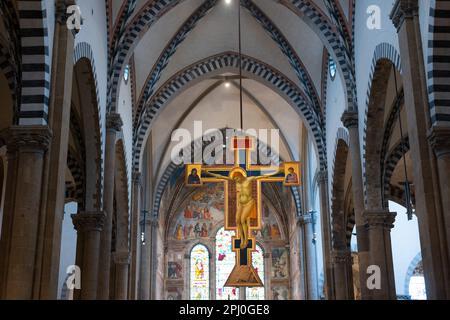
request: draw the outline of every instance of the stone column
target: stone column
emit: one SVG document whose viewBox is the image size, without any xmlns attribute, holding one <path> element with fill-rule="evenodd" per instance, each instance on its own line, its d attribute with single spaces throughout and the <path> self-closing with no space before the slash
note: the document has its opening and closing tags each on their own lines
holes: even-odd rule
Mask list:
<svg viewBox="0 0 450 320">
<path fill-rule="evenodd" d="M 54 39 L 51 87 L 51 96 L 49 110 L 49 124 L 53 133 L 53 137 L 48 155 L 45 160 L 46 174 L 44 185 L 46 197 L 43 202 L 43 211 L 45 215 L 39 237 L 44 240 L 38 244 L 37 261 L 39 261 L 38 266 L 35 271 L 34 299 L 56 299 L 57 295 L 62 227 L 65 195 L 65 177 L 69 139 L 70 116 L 73 74 L 74 39 L 77 31 L 68 29 L 66 23 L 68 15 L 66 11 L 68 6 L 76 4 L 76 0 L 57 0 L 56 5 L 56 19 Z"/>
<path fill-rule="evenodd" d="M 40 207 L 43 195 L 42 187 L 44 166 L 44 157 L 50 143 L 52 134 L 49 128 L 45 126 L 15 126 L 2 133 L 3 138 L 7 143 L 8 154 L 10 154 L 8 164 L 15 172 L 8 170 L 7 193 L 13 198 L 5 200 L 5 208 L 2 239 L 0 244 L 1 270 L 1 298 L 6 299 L 21 299 L 28 300 L 33 298 L 34 273 L 36 266 L 36 244 L 38 240 L 40 213 Z"/>
<path fill-rule="evenodd" d="M 445 224 L 445 233 L 447 236 L 447 247 L 448 257 L 450 257 L 450 186 L 450 128 L 438 127 L 433 127 L 429 135 L 429 139 L 432 147 L 433 147 L 437 160 L 437 164 L 439 175 L 439 179 Z"/>
<path fill-rule="evenodd" d="M 144 233 L 145 242 L 141 246 L 141 256 L 140 273 L 139 300 L 148 300 L 152 299 L 153 292 L 156 274 L 155 262 L 156 258 L 156 239 L 155 235 L 158 223 L 156 216 L 151 216 L 141 220 L 141 230 L 145 230 Z"/>
<path fill-rule="evenodd" d="M 155 300 L 157 299 L 156 295 L 157 291 L 157 280 L 158 264 L 157 266 L 158 258 L 157 260 L 158 254 L 158 247 L 157 249 L 158 241 L 158 235 L 159 223 L 158 218 L 155 214 L 151 219 L 150 223 L 151 229 L 151 243 L 150 264 L 151 268 L 150 269 L 150 299 Z"/>
<path fill-rule="evenodd" d="M 367 275 L 369 243 L 365 222 L 363 215 L 365 209 L 364 204 L 364 193 L 362 173 L 361 151 L 360 146 L 359 134 L 358 113 L 355 111 L 345 111 L 341 119 L 344 125 L 349 131 L 349 145 L 352 169 L 352 184 L 356 227 L 359 263 L 360 271 L 360 277 L 361 295 L 363 300 L 370 298 L 370 293 L 366 285 Z"/>
<path fill-rule="evenodd" d="M 325 298 L 328 300 L 333 300 L 334 298 L 333 294 L 334 290 L 333 285 L 333 277 L 331 259 L 331 232 L 330 225 L 331 227 L 329 208 L 328 183 L 328 171 L 319 171 L 318 178 L 320 197 L 321 225 L 322 238 L 323 246 L 322 245 L 324 264 L 324 273 L 325 279 L 324 283 L 325 293 Z"/>
<path fill-rule="evenodd" d="M 365 211 L 364 216 L 368 229 L 369 237 L 370 251 L 369 259 L 370 265 L 379 267 L 381 279 L 380 280 L 380 288 L 371 289 L 371 293 L 370 298 L 376 300 L 395 300 L 396 296 L 394 272 L 392 257 L 392 249 L 390 235 L 390 230 L 392 229 L 396 214 L 385 211 L 372 211 L 374 212 Z"/>
<path fill-rule="evenodd" d="M 130 244 L 131 252 L 131 259 L 129 277 L 129 289 L 128 298 L 131 300 L 138 300 L 139 277 L 140 255 L 140 249 L 141 239 L 139 222 L 140 214 L 140 203 L 142 183 L 141 174 L 140 172 L 133 172 L 132 177 L 132 195 L 131 193 L 132 200 L 131 213 L 132 211 L 131 222 L 131 239 Z"/>
<path fill-rule="evenodd" d="M 426 73 L 424 64 L 422 42 L 418 12 L 419 8 L 418 0 L 397 0 L 390 17 L 397 29 L 402 63 L 402 72 L 405 96 L 405 104 L 408 108 L 407 116 L 409 141 L 411 153 L 416 204 L 416 212 L 418 217 L 424 272 L 428 299 L 450 299 L 450 275 L 448 271 L 450 267 L 449 255 L 446 242 L 444 214 L 442 207 L 443 202 L 440 196 L 439 177 L 436 166 L 436 160 L 428 140 L 428 129 L 431 128 Z M 442 198 L 448 198 L 448 194 L 442 193 Z"/>
<path fill-rule="evenodd" d="M 106 137 L 105 160 L 104 183 L 104 201 L 103 201 L 106 218 L 104 226 L 101 235 L 100 260 L 99 270 L 101 271 L 99 274 L 98 299 L 105 300 L 109 299 L 110 295 L 109 289 L 111 252 L 112 230 L 112 223 L 114 211 L 114 191 L 116 149 L 116 143 L 117 135 L 121 130 L 123 123 L 119 114 L 115 113 L 109 113 L 106 117 Z"/>
<path fill-rule="evenodd" d="M 334 277 L 335 299 L 338 300 L 353 300 L 354 298 L 353 282 L 352 269 L 352 265 L 353 259 L 349 250 L 334 250 L 332 254 L 333 268 Z"/>
<path fill-rule="evenodd" d="M 314 221 L 314 212 L 311 212 L 298 217 L 297 222 L 303 234 L 306 266 L 305 270 L 306 280 L 306 300 L 319 300 L 318 288 L 318 284 L 316 248 L 315 243 L 313 223 Z"/>
<path fill-rule="evenodd" d="M 115 265 L 115 295 L 114 293 L 115 300 L 127 300 L 128 288 L 128 271 L 130 263 L 130 257 L 129 252 L 125 251 L 115 252 L 113 258 Z"/>
<path fill-rule="evenodd" d="M 77 261 L 81 270 L 81 292 L 79 296 L 81 300 L 96 300 L 97 298 L 99 263 L 100 235 L 105 219 L 105 214 L 101 212 L 82 212 L 72 216 L 73 222 L 78 234 L 84 240 L 77 243 L 82 245 L 82 248 L 76 248 L 80 253 L 81 261 Z"/>
</svg>

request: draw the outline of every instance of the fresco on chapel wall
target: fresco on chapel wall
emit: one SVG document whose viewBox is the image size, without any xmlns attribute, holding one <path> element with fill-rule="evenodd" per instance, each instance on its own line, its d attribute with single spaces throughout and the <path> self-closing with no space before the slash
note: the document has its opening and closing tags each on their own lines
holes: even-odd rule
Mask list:
<svg viewBox="0 0 450 320">
<path fill-rule="evenodd" d="M 272 299 L 275 300 L 288 300 L 289 298 L 289 290 L 287 286 L 283 286 L 273 286 L 272 289 Z"/>
<path fill-rule="evenodd" d="M 263 205 L 263 211 L 262 228 L 260 231 L 254 232 L 255 235 L 265 241 L 276 240 L 281 240 L 282 236 L 280 228 L 275 214 L 271 208 L 264 202 Z"/>
<path fill-rule="evenodd" d="M 224 195 L 223 184 L 207 184 L 193 195 L 178 214 L 170 229 L 170 234 L 173 240 L 193 240 L 211 237 L 220 224 L 222 223 L 224 215 L 223 199 Z"/>
<path fill-rule="evenodd" d="M 288 277 L 289 261 L 289 254 L 287 249 L 285 248 L 276 248 L 272 249 L 272 278 L 275 279 L 287 279 Z"/>
<path fill-rule="evenodd" d="M 197 279 L 202 275 L 201 271 L 208 267 L 213 275 L 209 282 L 209 286 L 215 283 L 216 290 L 210 289 L 209 297 L 217 299 L 239 299 L 239 290 L 231 288 L 226 292 L 221 292 L 219 281 L 224 282 L 228 278 L 224 275 L 217 274 L 216 266 L 222 266 L 225 259 L 225 248 L 217 247 L 217 242 L 220 237 L 216 238 L 217 231 L 223 227 L 224 221 L 224 190 L 222 184 L 205 184 L 186 200 L 171 220 L 168 230 L 167 244 L 165 260 L 165 297 L 170 300 L 187 299 L 208 299 L 207 289 L 199 285 L 195 288 Z M 262 260 L 261 265 L 267 264 L 261 279 L 268 279 L 268 287 L 262 291 L 261 298 L 282 300 L 290 299 L 291 295 L 289 283 L 290 279 L 290 265 L 288 243 L 275 210 L 267 200 L 263 198 L 262 225 L 262 230 L 254 233 L 267 256 L 269 260 Z M 215 260 L 215 264 L 208 266 L 207 259 L 199 264 L 199 259 L 192 260 L 192 253 L 191 249 L 199 244 L 206 246 L 211 253 L 211 257 Z M 234 265 L 234 256 L 230 256 L 230 272 Z M 231 238 L 225 242 L 231 247 Z M 252 292 L 247 292 L 248 297 L 252 298 Z M 197 297 L 199 292 L 203 292 L 201 297 Z"/>
</svg>

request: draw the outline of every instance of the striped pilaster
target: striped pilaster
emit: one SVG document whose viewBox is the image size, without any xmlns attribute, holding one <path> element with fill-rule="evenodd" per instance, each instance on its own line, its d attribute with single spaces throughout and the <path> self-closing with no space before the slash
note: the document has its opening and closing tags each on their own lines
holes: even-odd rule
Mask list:
<svg viewBox="0 0 450 320">
<path fill-rule="evenodd" d="M 428 47 L 428 87 L 431 119 L 434 126 L 442 126 L 446 127 L 450 126 L 450 36 L 450 1 L 444 0 L 431 0 Z"/>
<path fill-rule="evenodd" d="M 20 108 L 19 115 L 19 125 L 46 125 L 48 121 L 49 93 L 50 87 L 50 65 L 47 21 L 45 5 L 45 1 L 35 0 L 29 0 L 27 1 L 18 1 L 19 16 L 22 57 L 22 87 Z"/>
</svg>

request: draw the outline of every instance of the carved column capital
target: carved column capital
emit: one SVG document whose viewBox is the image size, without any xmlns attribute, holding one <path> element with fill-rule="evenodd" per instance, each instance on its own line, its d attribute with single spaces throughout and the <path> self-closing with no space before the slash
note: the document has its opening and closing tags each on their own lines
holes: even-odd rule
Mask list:
<svg viewBox="0 0 450 320">
<path fill-rule="evenodd" d="M 359 115 L 358 117 L 358 112 L 354 111 L 345 111 L 342 116 L 341 119 L 342 122 L 345 128 L 349 129 L 354 128 L 358 128 L 359 122 L 358 124 Z"/>
<path fill-rule="evenodd" d="M 123 124 L 120 114 L 116 113 L 108 113 L 106 117 L 106 129 L 109 130 L 113 130 L 117 132 L 121 131 Z"/>
<path fill-rule="evenodd" d="M 350 251 L 346 250 L 335 250 L 331 252 L 332 259 L 332 263 L 335 264 L 345 264 L 352 265 L 353 263 L 353 258 Z"/>
<path fill-rule="evenodd" d="M 314 222 L 314 212 L 310 212 L 308 213 L 307 213 L 297 217 L 297 224 L 302 226 L 305 225 L 310 224 Z"/>
<path fill-rule="evenodd" d="M 317 180 L 319 184 L 325 183 L 325 185 L 328 181 L 328 171 L 324 170 L 320 171 L 319 171 L 317 175 Z"/>
<path fill-rule="evenodd" d="M 418 4 L 418 0 L 397 0 L 390 14 L 390 18 L 392 21 L 398 32 L 406 19 L 413 18 L 414 16 L 418 16 L 419 5 Z"/>
<path fill-rule="evenodd" d="M 365 211 L 363 214 L 363 218 L 364 218 L 368 229 L 382 227 L 380 228 L 391 229 L 394 227 L 395 218 L 397 214 L 392 212 L 384 211 Z"/>
<path fill-rule="evenodd" d="M 5 130 L 0 133 L 1 138 L 7 146 L 9 152 L 21 151 L 36 152 L 46 152 L 50 145 L 52 137 L 52 133 L 51 129 L 47 126 L 14 126 Z"/>
<path fill-rule="evenodd" d="M 144 216 L 141 216 L 141 225 L 145 224 L 146 226 L 150 226 L 156 228 L 160 227 L 159 226 L 159 219 L 157 215 L 153 213 L 146 212 L 145 219 Z"/>
<path fill-rule="evenodd" d="M 142 181 L 142 176 L 141 172 L 138 172 L 136 171 L 132 173 L 132 180 L 133 184 L 141 185 Z"/>
<path fill-rule="evenodd" d="M 450 128 L 444 127 L 433 127 L 430 131 L 428 137 L 430 144 L 434 150 L 438 158 L 442 157 L 442 156 L 450 154 Z"/>
<path fill-rule="evenodd" d="M 79 212 L 81 213 L 71 215 L 73 223 L 77 232 L 102 231 L 106 217 L 105 212 Z"/>
<path fill-rule="evenodd" d="M 115 264 L 122 265 L 129 265 L 130 263 L 130 255 L 128 251 L 118 251 L 113 253 L 113 260 Z"/>
<path fill-rule="evenodd" d="M 72 6 L 76 6 L 78 1 L 74 0 L 57 0 L 55 6 L 55 19 L 57 23 L 64 27 L 67 27 L 67 22 L 69 18 L 70 15 L 74 13 L 73 11 L 71 14 L 71 10 L 67 10 Z M 76 35 L 80 30 L 79 30 L 75 28 L 71 30 L 70 30 L 75 37 Z M 80 19 L 81 25 L 83 21 L 82 17 L 81 16 Z"/>
</svg>

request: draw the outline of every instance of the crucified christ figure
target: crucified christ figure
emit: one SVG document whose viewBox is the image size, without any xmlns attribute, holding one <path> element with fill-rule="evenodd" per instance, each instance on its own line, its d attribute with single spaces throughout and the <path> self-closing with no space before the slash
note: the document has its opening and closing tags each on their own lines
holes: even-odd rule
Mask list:
<svg viewBox="0 0 450 320">
<path fill-rule="evenodd" d="M 249 235 L 250 221 L 253 211 L 256 210 L 256 201 L 253 197 L 252 186 L 253 182 L 259 179 L 266 178 L 278 174 L 278 172 L 269 175 L 250 177 L 246 177 L 240 172 L 235 172 L 232 177 L 224 176 L 207 172 L 207 174 L 219 179 L 235 182 L 236 186 L 236 197 L 237 201 L 236 216 L 236 223 L 241 240 L 240 246 L 242 250 L 247 247 Z"/>
</svg>

